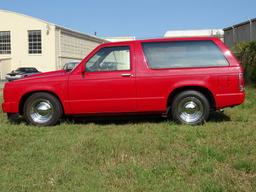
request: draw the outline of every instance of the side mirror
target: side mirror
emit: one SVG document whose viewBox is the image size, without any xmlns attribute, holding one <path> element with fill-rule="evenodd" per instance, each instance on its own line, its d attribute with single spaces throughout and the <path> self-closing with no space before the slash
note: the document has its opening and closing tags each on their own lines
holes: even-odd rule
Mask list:
<svg viewBox="0 0 256 192">
<path fill-rule="evenodd" d="M 68 72 L 72 70 L 73 70 L 74 66 L 69 64 L 68 64 L 66 65 L 65 65 L 63 69 L 67 72 Z"/>
</svg>

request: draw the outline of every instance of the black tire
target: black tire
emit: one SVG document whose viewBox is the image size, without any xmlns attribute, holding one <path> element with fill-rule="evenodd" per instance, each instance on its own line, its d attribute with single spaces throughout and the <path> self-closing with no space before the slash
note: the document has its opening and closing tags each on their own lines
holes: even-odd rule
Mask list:
<svg viewBox="0 0 256 192">
<path fill-rule="evenodd" d="M 210 107 L 209 102 L 205 96 L 201 93 L 197 91 L 192 90 L 188 90 L 178 94 L 174 99 L 171 105 L 171 114 L 174 121 L 178 123 L 184 124 L 195 125 L 202 124 L 208 119 L 210 111 Z"/>
<path fill-rule="evenodd" d="M 53 95 L 48 93 L 42 92 L 37 92 L 39 93 L 35 93 L 28 97 L 24 104 L 23 110 L 23 114 L 25 119 L 29 124 L 39 126 L 51 126 L 55 125 L 59 123 L 60 119 L 63 115 L 63 111 L 62 106 L 57 98 Z"/>
</svg>

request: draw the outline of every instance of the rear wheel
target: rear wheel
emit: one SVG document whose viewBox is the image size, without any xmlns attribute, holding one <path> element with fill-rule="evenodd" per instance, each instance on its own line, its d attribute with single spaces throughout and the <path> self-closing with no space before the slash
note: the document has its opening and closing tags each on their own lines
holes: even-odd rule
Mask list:
<svg viewBox="0 0 256 192">
<path fill-rule="evenodd" d="M 190 90 L 179 93 L 174 99 L 171 106 L 171 113 L 174 120 L 175 121 L 179 123 L 193 125 L 201 124 L 206 120 L 207 120 L 209 116 L 210 108 L 209 102 L 205 96 L 201 93 L 197 91 Z"/>
<path fill-rule="evenodd" d="M 62 106 L 61 105 L 58 99 L 54 96 L 48 93 L 40 92 L 39 92 L 27 97 L 29 98 L 25 101 L 23 114 L 26 120 L 29 124 L 41 126 L 49 126 L 56 125 L 59 121 L 63 114 Z"/>
</svg>

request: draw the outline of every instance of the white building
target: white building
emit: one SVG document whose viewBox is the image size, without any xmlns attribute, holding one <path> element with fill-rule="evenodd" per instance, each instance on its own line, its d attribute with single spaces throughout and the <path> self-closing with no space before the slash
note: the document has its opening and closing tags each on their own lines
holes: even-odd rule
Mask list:
<svg viewBox="0 0 256 192">
<path fill-rule="evenodd" d="M 134 36 L 121 36 L 119 37 L 104 37 L 105 40 L 112 42 L 116 42 L 129 41 L 136 40 L 136 37 Z"/>
<path fill-rule="evenodd" d="M 35 67 L 40 71 L 44 72 L 59 69 L 67 62 L 77 60 L 81 60 L 93 49 L 100 44 L 107 41 L 97 37 L 85 34 L 68 29 L 46 21 L 21 14 L 4 10 L 0 10 L 0 22 L 1 20 L 0 29 L 0 79 L 4 78 L 6 73 L 19 67 Z"/>
<path fill-rule="evenodd" d="M 197 30 L 171 30 L 166 32 L 164 36 L 165 37 L 207 37 L 212 36 L 217 37 L 223 40 L 224 36 L 224 31 L 221 29 L 201 29 Z"/>
</svg>

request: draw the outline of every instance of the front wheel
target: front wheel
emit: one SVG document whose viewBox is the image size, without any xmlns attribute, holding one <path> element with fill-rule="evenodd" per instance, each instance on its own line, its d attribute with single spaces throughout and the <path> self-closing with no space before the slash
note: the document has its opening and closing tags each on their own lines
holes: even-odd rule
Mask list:
<svg viewBox="0 0 256 192">
<path fill-rule="evenodd" d="M 174 120 L 175 121 L 179 123 L 193 125 L 201 124 L 206 120 L 208 119 L 210 110 L 209 102 L 205 96 L 201 93 L 197 91 L 189 90 L 190 91 L 186 91 L 182 92 L 175 97 L 172 103 L 171 108 L 171 113 Z"/>
<path fill-rule="evenodd" d="M 40 126 L 49 126 L 56 125 L 59 121 L 62 116 L 63 112 L 62 107 L 58 99 L 54 96 L 48 93 L 42 92 L 37 92 L 39 93 L 35 93 L 28 97 L 24 104 L 24 109 L 23 113 L 26 120 L 29 124 Z"/>
</svg>

